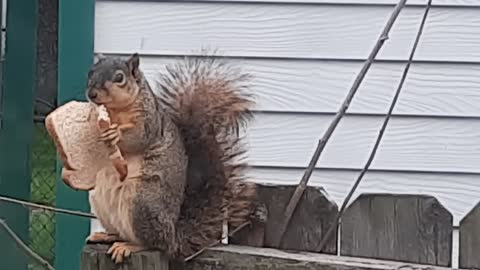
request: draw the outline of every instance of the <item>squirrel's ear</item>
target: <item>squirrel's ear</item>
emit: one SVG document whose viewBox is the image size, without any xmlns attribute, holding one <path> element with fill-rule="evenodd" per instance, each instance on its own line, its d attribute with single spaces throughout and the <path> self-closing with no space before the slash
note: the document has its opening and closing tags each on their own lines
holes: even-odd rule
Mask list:
<svg viewBox="0 0 480 270">
<path fill-rule="evenodd" d="M 138 53 L 133 53 L 127 61 L 128 66 L 130 71 L 135 78 L 138 78 L 139 64 L 140 61 Z"/>
<path fill-rule="evenodd" d="M 99 53 L 94 55 L 93 63 L 95 64 L 99 62 L 101 60 L 105 58 L 106 58 L 103 54 Z"/>
</svg>

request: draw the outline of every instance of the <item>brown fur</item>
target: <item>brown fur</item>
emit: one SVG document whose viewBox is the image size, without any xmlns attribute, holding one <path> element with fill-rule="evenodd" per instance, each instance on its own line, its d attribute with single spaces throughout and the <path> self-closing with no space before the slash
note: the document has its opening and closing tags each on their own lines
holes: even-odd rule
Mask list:
<svg viewBox="0 0 480 270">
<path fill-rule="evenodd" d="M 242 156 L 245 152 L 239 138 L 239 130 L 246 125 L 252 116 L 250 109 L 254 104 L 251 95 L 247 94 L 249 76 L 244 74 L 228 65 L 224 62 L 213 58 L 188 58 L 172 66 L 167 66 L 167 73 L 161 74 L 158 84 L 162 94 L 160 98 L 167 111 L 173 118 L 182 133 L 189 160 L 188 179 L 186 193 L 186 199 L 183 204 L 180 220 L 183 238 L 180 253 L 184 255 L 188 255 L 208 245 L 215 239 L 220 239 L 222 230 L 222 222 L 226 213 L 231 231 L 249 219 L 253 207 L 252 203 L 256 195 L 255 185 L 245 182 L 243 171 L 247 166 L 242 160 Z"/>
<path fill-rule="evenodd" d="M 243 169 L 247 166 L 241 159 L 243 152 L 239 131 L 251 117 L 250 107 L 254 104 L 250 96 L 244 93 L 248 77 L 212 58 L 192 58 L 168 68 L 168 72 L 160 76 L 159 85 L 162 92 L 160 98 L 155 96 L 139 68 L 138 56 L 134 55 L 128 61 L 107 57 L 97 63 L 89 74 L 89 96 L 93 102 L 105 105 L 113 123 L 119 126 L 119 146 L 129 165 L 129 174 L 124 182 L 116 181 L 111 172 L 100 172 L 93 202 L 101 223 L 110 234 L 119 234 L 122 239 L 138 246 L 164 250 L 173 257 L 180 258 L 190 255 L 221 237 L 223 220 L 227 217 L 231 230 L 248 220 L 253 211 L 253 201 L 256 195 L 255 185 L 243 181 Z M 126 80 L 115 83 L 113 77 L 120 73 L 125 74 Z"/>
</svg>

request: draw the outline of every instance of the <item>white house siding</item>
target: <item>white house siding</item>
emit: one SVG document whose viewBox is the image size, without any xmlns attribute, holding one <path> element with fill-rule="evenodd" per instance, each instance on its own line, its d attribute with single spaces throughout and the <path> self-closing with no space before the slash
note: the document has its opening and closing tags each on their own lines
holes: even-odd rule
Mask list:
<svg viewBox="0 0 480 270">
<path fill-rule="evenodd" d="M 293 184 L 298 182 L 318 140 L 332 119 L 390 14 L 397 0 L 329 0 L 291 1 L 280 0 L 258 1 L 96 1 L 95 52 L 106 54 L 125 55 L 135 52 L 142 53 L 142 67 L 150 78 L 175 56 L 192 55 L 204 48 L 216 48 L 255 76 L 253 89 L 258 96 L 257 119 L 249 130 L 251 146 L 250 161 L 254 167 L 250 173 L 255 181 Z M 357 193 L 368 192 L 416 193 L 434 195 L 453 213 L 455 226 L 479 200 L 480 188 L 480 0 L 434 0 L 424 33 L 402 94 L 370 172 L 366 176 Z M 426 0 L 410 0 L 394 26 L 388 41 L 377 57 L 382 60 L 373 65 L 349 109 L 349 115 L 342 120 L 319 163 L 311 181 L 311 185 L 322 185 L 339 204 L 365 162 L 370 151 L 399 80 L 421 20 Z"/>
</svg>

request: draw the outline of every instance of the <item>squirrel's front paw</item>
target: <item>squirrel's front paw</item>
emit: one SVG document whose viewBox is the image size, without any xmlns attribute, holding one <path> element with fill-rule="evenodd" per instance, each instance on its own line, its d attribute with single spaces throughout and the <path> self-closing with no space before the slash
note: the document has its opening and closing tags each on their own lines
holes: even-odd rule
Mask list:
<svg viewBox="0 0 480 270">
<path fill-rule="evenodd" d="M 111 257 L 117 264 L 123 262 L 125 258 L 129 257 L 131 253 L 138 252 L 146 249 L 145 247 L 137 245 L 132 243 L 126 242 L 115 242 L 110 248 L 107 252 L 107 254 L 111 254 Z"/>
<path fill-rule="evenodd" d="M 108 129 L 101 133 L 100 138 L 100 140 L 105 142 L 107 145 L 111 146 L 116 145 L 119 141 L 121 137 L 121 133 L 118 124 L 112 124 Z"/>
</svg>

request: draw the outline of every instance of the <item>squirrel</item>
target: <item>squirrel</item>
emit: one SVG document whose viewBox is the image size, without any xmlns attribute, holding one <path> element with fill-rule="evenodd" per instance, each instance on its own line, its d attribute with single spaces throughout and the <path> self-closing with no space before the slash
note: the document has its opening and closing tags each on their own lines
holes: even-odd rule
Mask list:
<svg viewBox="0 0 480 270">
<path fill-rule="evenodd" d="M 132 253 L 149 249 L 161 250 L 172 259 L 178 260 L 191 255 L 222 237 L 222 227 L 227 221 L 229 228 L 237 228 L 253 218 L 257 193 L 255 183 L 246 181 L 245 170 L 248 166 L 243 158 L 246 151 L 239 133 L 253 117 L 251 109 L 254 104 L 253 95 L 247 93 L 250 75 L 233 68 L 217 57 L 187 57 L 175 64 L 166 66 L 166 72 L 160 74 L 157 85 L 160 94 L 154 92 L 140 68 L 140 56 L 136 52 L 127 58 L 100 56 L 89 71 L 86 95 L 89 102 L 105 106 L 111 119 L 111 126 L 98 138 L 109 145 L 117 144 L 129 167 L 126 179 L 121 181 L 116 173 L 106 169 L 98 173 L 92 201 L 97 217 L 106 231 L 94 233 L 87 239 L 87 243 L 107 243 L 112 245 L 108 251 L 114 261 L 120 263 Z"/>
</svg>

